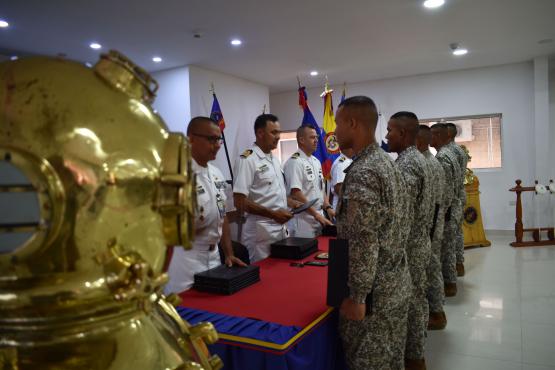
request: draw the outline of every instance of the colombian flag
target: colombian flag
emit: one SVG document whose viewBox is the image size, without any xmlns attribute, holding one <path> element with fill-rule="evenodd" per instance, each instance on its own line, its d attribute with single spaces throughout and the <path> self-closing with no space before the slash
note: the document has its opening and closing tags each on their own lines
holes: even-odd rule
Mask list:
<svg viewBox="0 0 555 370">
<path fill-rule="evenodd" d="M 324 177 L 329 180 L 331 175 L 331 166 L 340 153 L 340 149 L 335 136 L 335 131 L 336 125 L 333 110 L 332 94 L 333 90 L 329 89 L 329 87 L 326 83 L 325 90 L 321 95 L 324 100 L 324 110 L 323 127 L 324 145 L 326 152 L 326 157 L 324 161 L 321 160 Z"/>
</svg>

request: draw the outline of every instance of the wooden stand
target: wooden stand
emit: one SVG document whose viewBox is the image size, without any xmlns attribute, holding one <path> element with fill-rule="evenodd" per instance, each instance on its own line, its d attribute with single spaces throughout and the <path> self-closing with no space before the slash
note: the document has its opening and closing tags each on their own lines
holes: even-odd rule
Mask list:
<svg viewBox="0 0 555 370">
<path fill-rule="evenodd" d="M 524 228 L 522 220 L 522 209 L 521 192 L 536 191 L 535 187 L 521 187 L 522 182 L 519 178 L 516 182 L 516 187 L 510 189 L 509 191 L 515 192 L 517 197 L 516 204 L 516 211 L 515 234 L 516 241 L 509 244 L 514 247 L 539 246 L 555 245 L 555 236 L 554 227 L 540 228 Z M 533 241 L 523 241 L 524 233 L 528 232 L 532 233 Z M 542 240 L 541 235 L 543 231 L 547 232 L 547 240 Z"/>
<path fill-rule="evenodd" d="M 467 194 L 467 200 L 464 208 L 463 221 L 464 248 L 478 246 L 489 247 L 492 243 L 486 239 L 482 218 L 479 194 L 479 181 L 477 177 L 472 174 L 472 180 L 464 186 Z"/>
</svg>

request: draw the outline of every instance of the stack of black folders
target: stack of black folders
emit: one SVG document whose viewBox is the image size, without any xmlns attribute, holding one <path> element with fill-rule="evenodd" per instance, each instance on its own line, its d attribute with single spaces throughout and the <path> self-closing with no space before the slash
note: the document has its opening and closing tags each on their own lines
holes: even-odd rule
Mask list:
<svg viewBox="0 0 555 370">
<path fill-rule="evenodd" d="M 276 258 L 290 259 L 297 260 L 304 259 L 318 250 L 318 241 L 313 238 L 306 238 L 290 237 L 271 244 L 271 252 L 270 256 Z"/>
<path fill-rule="evenodd" d="M 245 267 L 237 267 L 239 266 L 228 267 L 225 265 L 221 265 L 217 267 L 204 272 L 198 273 L 194 275 L 194 283 L 193 288 L 200 291 L 218 294 L 231 295 L 243 289 L 260 281 L 260 274 L 259 267 L 254 265 L 249 265 Z"/>
<path fill-rule="evenodd" d="M 348 278 L 349 272 L 349 251 L 347 239 L 330 239 L 329 244 L 328 276 L 327 295 L 327 305 L 332 307 L 339 308 L 344 299 L 349 296 Z M 370 314 L 372 309 L 372 294 L 370 293 L 366 298 L 366 315 Z"/>
</svg>

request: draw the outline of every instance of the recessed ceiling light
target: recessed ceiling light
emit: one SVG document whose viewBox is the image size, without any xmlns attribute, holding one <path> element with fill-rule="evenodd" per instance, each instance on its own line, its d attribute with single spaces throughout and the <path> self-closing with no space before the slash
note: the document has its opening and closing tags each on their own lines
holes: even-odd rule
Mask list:
<svg viewBox="0 0 555 370">
<path fill-rule="evenodd" d="M 445 1 L 443 0 L 426 0 L 425 2 L 424 0 L 423 6 L 427 8 L 437 8 L 443 5 L 444 5 Z"/>
<path fill-rule="evenodd" d="M 312 76 L 318 76 L 319 72 L 318 74 L 318 71 L 311 71 L 310 74 Z"/>
<path fill-rule="evenodd" d="M 4 20 L 0 20 L 0 28 L 5 28 L 9 27 L 9 23 L 8 22 Z"/>
<path fill-rule="evenodd" d="M 461 56 L 467 54 L 468 52 L 468 50 L 464 48 L 456 48 L 458 49 L 453 50 L 453 55 L 457 56 Z"/>
<path fill-rule="evenodd" d="M 91 64 L 93 63 L 87 62 L 85 64 L 86 67 L 91 68 L 92 68 L 93 65 Z"/>
<path fill-rule="evenodd" d="M 97 50 L 102 48 L 102 45 L 98 43 L 94 42 L 89 45 L 90 47 L 91 48 Z"/>
<path fill-rule="evenodd" d="M 158 56 L 156 56 L 152 58 L 152 61 L 156 63 L 158 63 L 162 62 L 162 58 Z"/>
<path fill-rule="evenodd" d="M 236 46 L 240 46 L 242 43 L 243 42 L 239 39 L 235 39 L 231 40 L 231 45 Z"/>
<path fill-rule="evenodd" d="M 12 61 L 14 61 L 18 59 L 18 56 L 14 55 L 15 56 L 11 56 L 10 59 Z"/>
</svg>

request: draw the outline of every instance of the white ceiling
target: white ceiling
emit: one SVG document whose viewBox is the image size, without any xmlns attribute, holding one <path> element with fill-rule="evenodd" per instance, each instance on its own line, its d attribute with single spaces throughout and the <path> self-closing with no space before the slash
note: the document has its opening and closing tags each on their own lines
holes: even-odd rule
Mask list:
<svg viewBox="0 0 555 370">
<path fill-rule="evenodd" d="M 422 7 L 422 0 L 196 0 L 48 0 L 0 0 L 0 17 L 10 22 L 9 29 L 0 29 L 0 50 L 5 54 L 19 53 L 48 54 L 66 53 L 68 58 L 94 62 L 100 53 L 87 47 L 90 42 L 97 41 L 103 45 L 103 50 L 118 49 L 144 67 L 152 71 L 193 64 L 242 77 L 268 85 L 272 92 L 296 89 L 296 75 L 309 87 L 323 85 L 323 76 L 327 74 L 331 83 L 337 84 L 517 62 L 555 53 L 555 41 L 547 44 L 537 44 L 542 39 L 555 39 L 555 0 L 446 0 L 446 6 L 431 11 Z M 453 42 L 460 42 L 470 50 L 469 55 L 457 58 L 451 55 L 448 45 Z M 232 37 L 240 37 L 244 43 L 240 48 L 232 48 L 229 43 Z M 165 60 L 157 65 L 150 60 L 156 54 Z M 313 68 L 321 72 L 320 76 L 311 78 L 308 74 Z M 193 33 L 199 29 L 203 35 L 199 40 L 192 37 Z"/>
</svg>

